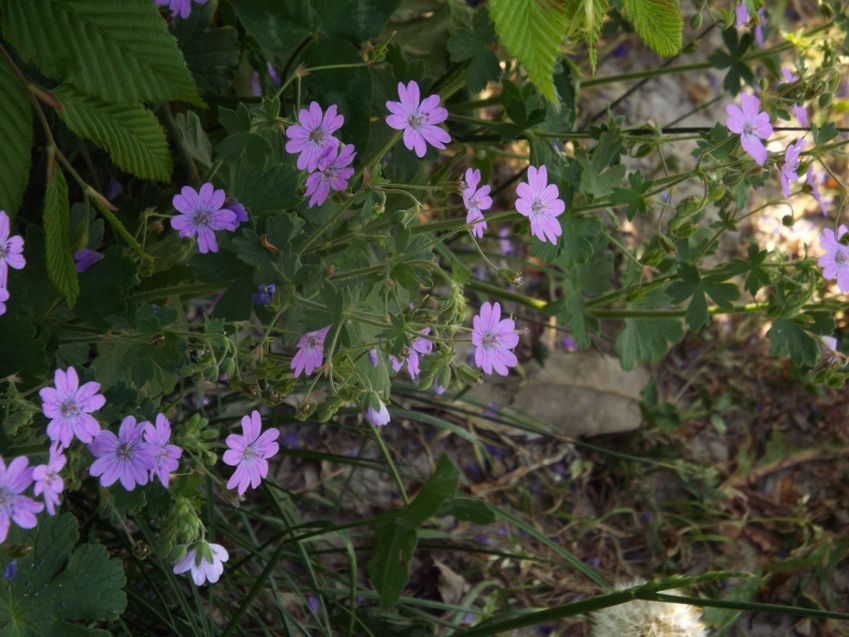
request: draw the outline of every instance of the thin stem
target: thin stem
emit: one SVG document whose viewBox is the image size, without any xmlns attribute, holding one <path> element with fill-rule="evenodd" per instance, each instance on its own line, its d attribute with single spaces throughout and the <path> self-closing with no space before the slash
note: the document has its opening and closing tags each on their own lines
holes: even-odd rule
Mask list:
<svg viewBox="0 0 849 637">
<path fill-rule="evenodd" d="M 386 460 L 394 480 L 399 490 L 405 506 L 409 505 L 410 501 L 408 496 L 402 479 L 388 449 L 385 444 L 380 433 L 379 428 L 372 426 L 372 430 L 375 438 Z"/>
</svg>

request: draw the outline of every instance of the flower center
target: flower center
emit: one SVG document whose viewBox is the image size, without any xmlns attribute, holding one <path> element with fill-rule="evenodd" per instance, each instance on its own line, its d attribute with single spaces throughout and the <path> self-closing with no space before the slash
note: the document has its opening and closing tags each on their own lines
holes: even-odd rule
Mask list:
<svg viewBox="0 0 849 637">
<path fill-rule="evenodd" d="M 307 340 L 307 347 L 312 348 L 318 346 L 318 339 L 314 336 L 310 336 Z"/>
<path fill-rule="evenodd" d="M 838 249 L 835 255 L 835 263 L 842 265 L 846 265 L 849 261 L 849 251 L 845 250 Z"/>
<path fill-rule="evenodd" d="M 60 406 L 60 412 L 63 417 L 73 417 L 78 416 L 81 410 L 79 406 L 73 398 L 71 398 L 63 402 Z"/>
<path fill-rule="evenodd" d="M 498 336 L 491 332 L 485 332 L 482 337 L 482 344 L 484 348 L 488 349 L 492 349 L 498 346 Z"/>
<path fill-rule="evenodd" d="M 193 224 L 197 227 L 208 227 L 210 224 L 212 219 L 212 215 L 211 211 L 205 208 L 198 208 L 192 211 L 192 216 Z"/>
<path fill-rule="evenodd" d="M 543 214 L 545 210 L 545 205 L 540 198 L 534 198 L 532 202 L 531 208 L 533 215 L 539 216 Z"/>
<path fill-rule="evenodd" d="M 115 454 L 118 459 L 126 461 L 130 459 L 132 455 L 132 445 L 128 443 L 122 443 L 118 445 Z"/>
<path fill-rule="evenodd" d="M 320 128 L 316 128 L 309 132 L 309 140 L 314 143 L 318 145 L 323 145 L 326 139 L 326 135 L 324 131 Z"/>
<path fill-rule="evenodd" d="M 4 261 L 7 256 L 9 251 L 7 246 L 6 244 L 2 244 L 1 246 L 0 244 L 0 261 Z"/>
<path fill-rule="evenodd" d="M 417 112 L 408 116 L 408 124 L 414 129 L 418 129 L 427 119 L 427 115 L 417 111 Z"/>
<path fill-rule="evenodd" d="M 746 122 L 743 127 L 743 134 L 749 136 L 753 134 L 753 126 L 751 122 Z"/>
<path fill-rule="evenodd" d="M 11 503 L 11 499 L 12 495 L 6 488 L 0 488 L 0 509 L 1 509 L 7 506 Z"/>
</svg>

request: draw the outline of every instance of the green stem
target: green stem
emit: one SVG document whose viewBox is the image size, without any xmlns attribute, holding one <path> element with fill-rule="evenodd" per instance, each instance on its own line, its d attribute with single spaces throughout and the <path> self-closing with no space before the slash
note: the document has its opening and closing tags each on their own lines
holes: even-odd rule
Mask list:
<svg viewBox="0 0 849 637">
<path fill-rule="evenodd" d="M 386 460 L 392 475 L 400 492 L 403 501 L 405 506 L 409 505 L 410 501 L 408 496 L 402 479 L 392 458 L 390 453 L 383 440 L 378 427 L 371 426 L 375 438 Z"/>
</svg>

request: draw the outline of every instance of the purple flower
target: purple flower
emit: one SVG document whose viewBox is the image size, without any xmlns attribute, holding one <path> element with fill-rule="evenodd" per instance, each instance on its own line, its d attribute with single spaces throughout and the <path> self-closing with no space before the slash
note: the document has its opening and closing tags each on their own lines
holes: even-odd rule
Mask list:
<svg viewBox="0 0 849 637">
<path fill-rule="evenodd" d="M 148 481 L 150 473 L 155 470 L 156 464 L 155 449 L 142 439 L 143 425 L 132 416 L 128 416 L 123 419 L 117 436 L 109 430 L 102 430 L 88 446 L 89 450 L 95 458 L 89 470 L 91 476 L 100 478 L 100 485 L 107 488 L 119 480 L 125 490 L 132 491 L 136 485 L 144 486 Z"/>
<path fill-rule="evenodd" d="M 565 351 L 569 352 L 573 352 L 578 350 L 578 345 L 575 339 L 571 335 L 567 335 L 562 338 L 562 346 Z"/>
<path fill-rule="evenodd" d="M 760 111 L 760 102 L 756 96 L 743 93 L 740 97 L 741 107 L 734 104 L 728 104 L 726 108 L 727 116 L 726 125 L 730 131 L 741 136 L 741 143 L 743 148 L 759 165 L 763 165 L 767 158 L 767 151 L 760 139 L 768 139 L 773 133 L 768 113 Z"/>
<path fill-rule="evenodd" d="M 392 368 L 396 372 L 400 371 L 405 365 L 410 376 L 414 381 L 418 380 L 420 373 L 420 356 L 432 353 L 433 345 L 432 341 L 423 337 L 430 334 L 432 328 L 426 327 L 420 331 L 421 336 L 414 339 L 409 347 L 404 349 L 398 357 L 391 355 L 389 357 Z"/>
<path fill-rule="evenodd" d="M 748 7 L 745 0 L 743 0 L 736 5 L 735 14 L 736 12 L 736 27 L 744 27 L 748 22 L 750 18 Z"/>
<path fill-rule="evenodd" d="M 62 448 L 55 444 L 50 447 L 48 463 L 33 467 L 32 476 L 34 483 L 33 493 L 37 496 L 42 495 L 46 509 L 49 515 L 53 516 L 60 502 L 60 496 L 64 488 L 64 481 L 59 474 L 66 463 L 66 458 L 62 452 Z"/>
<path fill-rule="evenodd" d="M 32 484 L 32 469 L 28 467 L 28 459 L 24 456 L 18 456 L 6 466 L 1 455 L 0 458 L 0 545 L 4 542 L 7 536 L 11 521 L 21 528 L 28 529 L 35 528 L 37 521 L 36 514 L 42 511 L 44 505 L 22 494 Z"/>
<path fill-rule="evenodd" d="M 176 17 L 178 16 L 183 19 L 189 18 L 192 8 L 192 0 L 155 0 L 156 5 L 163 7 L 167 7 L 170 9 L 172 17 Z M 208 0 L 193 0 L 198 4 L 205 4 Z"/>
<path fill-rule="evenodd" d="M 215 584 L 223 572 L 223 563 L 229 560 L 229 554 L 223 546 L 213 543 L 199 542 L 195 547 L 188 550 L 182 559 L 176 562 L 173 568 L 174 574 L 182 574 L 190 570 L 195 585 L 200 586 L 207 582 Z"/>
<path fill-rule="evenodd" d="M 274 86 L 279 87 L 282 81 L 279 73 L 271 62 L 267 62 L 266 69 L 269 78 Z"/>
<path fill-rule="evenodd" d="M 515 367 L 518 363 L 516 356 L 511 350 L 519 344 L 519 337 L 515 330 L 515 322 L 511 319 L 501 319 L 501 308 L 498 302 L 491 305 L 489 302 L 482 304 L 479 314 L 473 318 L 472 342 L 475 347 L 475 364 L 490 375 L 493 371 L 505 377 L 510 367 Z"/>
<path fill-rule="evenodd" d="M 267 459 L 273 457 L 279 451 L 279 446 L 276 440 L 280 433 L 275 427 L 262 432 L 260 413 L 256 409 L 248 416 L 244 416 L 241 421 L 243 435 L 231 434 L 225 439 L 228 449 L 222 457 L 225 464 L 237 467 L 226 486 L 229 490 L 236 487 L 240 496 L 244 494 L 248 487 L 257 488 L 268 473 L 269 469 Z"/>
<path fill-rule="evenodd" d="M 369 360 L 372 368 L 376 368 L 379 364 L 379 360 L 378 353 L 376 349 L 371 349 L 368 354 Z"/>
<path fill-rule="evenodd" d="M 150 471 L 151 479 L 156 475 L 163 487 L 168 488 L 171 473 L 177 470 L 182 452 L 181 448 L 170 443 L 171 429 L 169 421 L 164 414 L 160 413 L 156 416 L 155 425 L 148 421 L 141 423 L 144 440 L 149 446 L 154 458 L 153 466 Z"/>
<path fill-rule="evenodd" d="M 123 191 L 123 186 L 119 181 L 111 177 L 107 185 L 106 196 L 109 201 L 113 201 L 121 195 Z"/>
<path fill-rule="evenodd" d="M 764 29 L 766 22 L 766 16 L 764 8 L 760 8 L 757 12 L 757 16 L 758 20 L 754 30 L 756 42 L 760 48 L 764 48 L 765 40 Z"/>
<path fill-rule="evenodd" d="M 531 233 L 541 241 L 549 241 L 555 245 L 562 232 L 561 225 L 557 219 L 565 210 L 565 204 L 559 197 L 559 191 L 556 185 L 548 183 L 546 166 L 542 166 L 538 169 L 531 165 L 528 169 L 528 180 L 519 184 L 516 191 L 518 196 L 516 203 L 516 208 L 519 213 L 529 218 L 531 227 Z"/>
<path fill-rule="evenodd" d="M 344 116 L 337 114 L 337 107 L 334 103 L 328 107 L 327 111 L 323 112 L 319 104 L 313 100 L 308 109 L 300 109 L 298 116 L 299 124 L 292 125 L 285 131 L 288 140 L 284 149 L 291 154 L 300 153 L 297 162 L 297 166 L 300 170 L 315 171 L 322 157 L 328 148 L 336 148 L 339 144 L 339 140 L 331 134 L 341 128 L 344 122 Z"/>
<path fill-rule="evenodd" d="M 808 127 L 809 123 L 807 109 L 804 105 L 795 104 L 792 108 L 793 113 L 801 127 Z"/>
<path fill-rule="evenodd" d="M 8 302 L 10 295 L 8 290 L 4 288 L 0 288 L 0 316 L 6 313 L 6 302 Z"/>
<path fill-rule="evenodd" d="M 445 150 L 445 144 L 451 141 L 450 134 L 436 125 L 446 120 L 448 116 L 447 110 L 440 106 L 440 98 L 438 94 L 433 94 L 420 101 L 420 90 L 416 81 L 411 81 L 405 86 L 402 82 L 398 82 L 398 92 L 400 101 L 386 101 L 386 108 L 392 113 L 384 119 L 389 127 L 398 130 L 403 130 L 403 140 L 406 148 L 415 152 L 418 157 L 424 157 L 427 143 L 440 150 Z"/>
<path fill-rule="evenodd" d="M 321 367 L 323 363 L 323 352 L 324 340 L 331 327 L 331 324 L 319 330 L 305 333 L 299 340 L 297 345 L 298 349 L 291 362 L 291 367 L 297 379 L 304 371 L 308 377 L 317 369 Z"/>
<path fill-rule="evenodd" d="M 796 181 L 800 155 L 804 148 L 806 143 L 804 138 L 801 138 L 795 142 L 788 145 L 785 152 L 785 160 L 780 172 L 780 181 L 785 198 L 789 197 L 791 184 Z"/>
<path fill-rule="evenodd" d="M 823 276 L 827 279 L 831 280 L 836 278 L 840 291 L 844 293 L 849 292 L 849 246 L 843 245 L 839 240 L 847 231 L 846 225 L 839 225 L 837 237 L 831 228 L 827 228 L 823 231 L 820 242 L 825 254 L 819 258 L 818 263 L 823 269 Z"/>
<path fill-rule="evenodd" d="M 17 560 L 11 560 L 6 566 L 4 570 L 4 578 L 8 581 L 14 578 L 16 572 Z"/>
<path fill-rule="evenodd" d="M 470 168 L 466 170 L 464 179 L 462 183 L 463 189 L 462 194 L 464 204 L 467 210 L 466 224 L 472 224 L 472 235 L 478 238 L 482 237 L 487 227 L 483 212 L 492 206 L 492 199 L 490 195 L 490 186 L 486 185 L 480 188 L 477 187 L 481 178 L 479 170 Z"/>
<path fill-rule="evenodd" d="M 7 288 L 8 268 L 10 267 L 19 270 L 26 266 L 26 262 L 23 253 L 24 241 L 21 236 L 15 235 L 10 236 L 10 219 L 5 211 L 0 210 L 0 288 Z"/>
<path fill-rule="evenodd" d="M 236 217 L 237 225 L 248 221 L 249 217 L 246 208 L 238 200 L 232 199 L 227 199 L 224 205 L 234 213 Z"/>
<path fill-rule="evenodd" d="M 833 362 L 837 357 L 839 355 L 837 339 L 831 336 L 821 336 L 820 339 L 825 348 L 827 354 L 826 358 L 828 362 Z"/>
<path fill-rule="evenodd" d="M 321 608 L 319 600 L 314 594 L 308 594 L 307 597 L 307 603 L 310 610 L 317 617 L 320 613 L 320 608 Z"/>
<path fill-rule="evenodd" d="M 513 243 L 509 239 L 511 232 L 509 226 L 503 226 L 499 231 L 499 247 L 504 255 L 510 255 L 514 253 Z"/>
<path fill-rule="evenodd" d="M 437 381 L 432 382 L 432 389 L 436 395 L 441 396 L 445 393 L 446 387 L 442 385 Z"/>
<path fill-rule="evenodd" d="M 799 75 L 795 74 L 790 68 L 786 67 L 781 67 L 781 73 L 784 81 L 779 83 L 793 83 L 799 80 Z"/>
<path fill-rule="evenodd" d="M 390 422 L 390 415 L 385 404 L 382 400 L 378 399 L 379 409 L 375 409 L 370 402 L 366 411 L 365 418 L 368 423 L 374 426 L 384 426 Z"/>
<path fill-rule="evenodd" d="M 813 166 L 809 166 L 806 176 L 806 184 L 808 184 L 811 189 L 811 193 L 817 201 L 819 205 L 822 216 L 828 216 L 828 209 L 819 186 L 823 179 L 823 174 L 814 172 Z"/>
<path fill-rule="evenodd" d="M 268 284 L 262 284 L 258 285 L 258 292 L 252 295 L 252 303 L 259 305 L 268 305 L 272 303 L 276 290 L 276 285 L 272 283 Z"/>
<path fill-rule="evenodd" d="M 261 97 L 263 92 L 260 80 L 259 71 L 254 70 L 251 75 L 249 83 L 249 94 L 254 97 Z"/>
<path fill-rule="evenodd" d="M 174 196 L 172 200 L 173 207 L 180 213 L 171 219 L 171 224 L 174 229 L 179 231 L 179 236 L 184 237 L 197 236 L 198 247 L 200 253 L 217 252 L 218 248 L 214 232 L 218 230 L 225 230 L 234 231 L 238 226 L 237 215 L 233 210 L 222 207 L 226 197 L 224 190 L 214 188 L 212 183 L 204 183 L 201 187 L 199 192 L 188 186 L 184 186 L 179 194 Z"/>
<path fill-rule="evenodd" d="M 355 172 L 351 165 L 356 154 L 354 145 L 348 144 L 340 152 L 337 146 L 328 146 L 318 163 L 317 169 L 307 177 L 305 195 L 310 197 L 308 204 L 309 207 L 323 204 L 327 198 L 331 188 L 338 193 L 348 188 L 348 181 Z"/>
<path fill-rule="evenodd" d="M 42 409 L 45 416 L 50 419 L 46 432 L 51 441 L 60 442 L 63 448 L 67 448 L 75 435 L 82 443 L 90 443 L 101 429 L 98 421 L 90 415 L 104 406 L 106 397 L 98 393 L 101 384 L 89 381 L 80 387 L 77 373 L 72 366 L 66 370 L 56 369 L 54 376 L 55 387 L 47 387 L 40 390 L 39 395 L 42 400 Z"/>
<path fill-rule="evenodd" d="M 94 250 L 85 248 L 72 253 L 75 260 L 75 268 L 78 273 L 82 273 L 88 270 L 93 265 L 102 259 L 104 255 Z"/>
</svg>

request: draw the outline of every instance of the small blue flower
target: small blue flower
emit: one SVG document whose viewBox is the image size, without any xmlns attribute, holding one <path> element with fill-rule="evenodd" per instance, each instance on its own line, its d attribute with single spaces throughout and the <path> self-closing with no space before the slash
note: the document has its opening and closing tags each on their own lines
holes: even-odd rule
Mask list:
<svg viewBox="0 0 849 637">
<path fill-rule="evenodd" d="M 272 283 L 273 284 L 262 284 L 258 286 L 258 293 L 253 294 L 252 297 L 253 304 L 258 305 L 268 305 L 272 303 L 272 299 L 276 292 L 276 285 Z"/>
<path fill-rule="evenodd" d="M 4 570 L 4 578 L 7 580 L 11 580 L 15 576 L 16 570 L 16 560 L 13 560 L 7 564 Z"/>
</svg>

